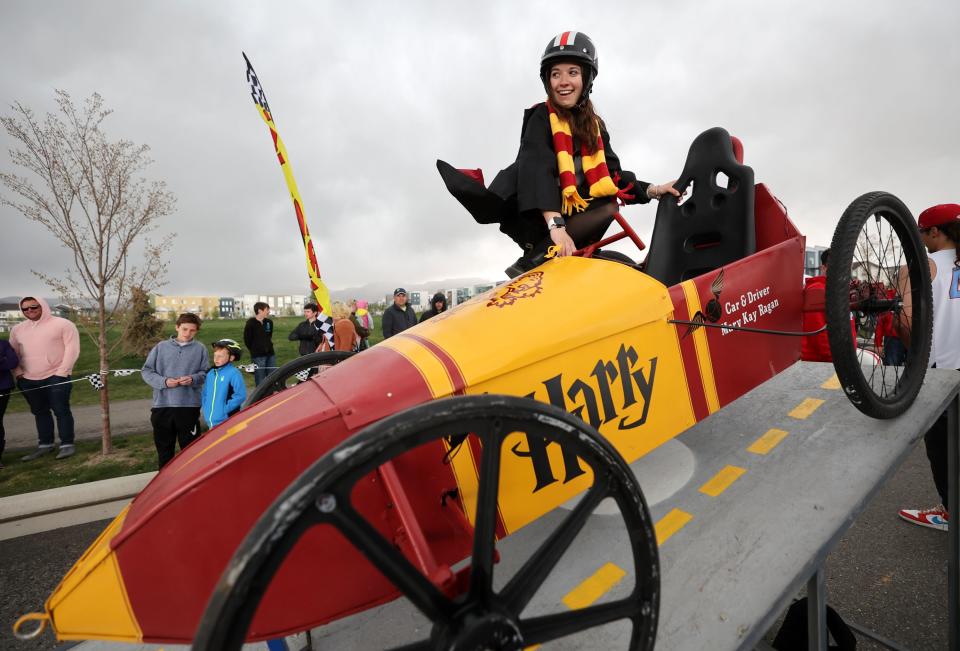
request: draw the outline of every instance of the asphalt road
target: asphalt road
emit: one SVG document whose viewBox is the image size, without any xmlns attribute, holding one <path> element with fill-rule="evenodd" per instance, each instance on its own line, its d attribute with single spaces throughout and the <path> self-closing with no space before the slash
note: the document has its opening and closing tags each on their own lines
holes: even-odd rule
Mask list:
<svg viewBox="0 0 960 651">
<path fill-rule="evenodd" d="M 897 508 L 929 506 L 937 502 L 924 452 L 921 444 L 852 527 L 829 558 L 826 566 L 829 603 L 844 617 L 894 640 L 910 649 L 943 649 L 947 648 L 946 577 L 947 537 L 945 533 L 922 528 L 902 522 L 896 516 Z M 37 641 L 22 643 L 15 640 L 10 633 L 10 624 L 22 613 L 42 609 L 42 603 L 72 564 L 106 525 L 105 521 L 86 524 L 0 542 L 0 649 L 51 649 L 57 647 L 53 637 L 47 632 Z M 884 648 L 860 637 L 858 648 L 868 651 Z M 115 645 L 96 646 L 111 649 Z"/>
</svg>

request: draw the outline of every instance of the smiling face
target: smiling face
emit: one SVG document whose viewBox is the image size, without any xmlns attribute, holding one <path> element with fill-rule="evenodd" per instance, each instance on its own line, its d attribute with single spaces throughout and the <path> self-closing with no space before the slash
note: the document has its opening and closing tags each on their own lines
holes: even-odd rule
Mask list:
<svg viewBox="0 0 960 651">
<path fill-rule="evenodd" d="M 30 298 L 21 302 L 20 306 L 22 311 L 26 318 L 32 321 L 38 321 L 42 315 L 42 307 L 36 299 Z"/>
<path fill-rule="evenodd" d="M 573 108 L 579 100 L 583 89 L 583 79 L 581 66 L 571 62 L 563 62 L 552 66 L 549 77 L 550 99 L 556 105 L 568 109 Z"/>
</svg>

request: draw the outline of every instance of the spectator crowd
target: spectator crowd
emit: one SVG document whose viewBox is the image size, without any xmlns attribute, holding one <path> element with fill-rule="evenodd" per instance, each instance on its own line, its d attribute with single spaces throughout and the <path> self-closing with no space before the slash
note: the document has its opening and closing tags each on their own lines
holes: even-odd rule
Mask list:
<svg viewBox="0 0 960 651">
<path fill-rule="evenodd" d="M 245 347 L 250 357 L 245 369 L 253 372 L 254 387 L 260 387 L 279 366 L 273 339 L 275 325 L 268 302 L 256 302 L 253 315 L 244 324 L 241 342 L 231 339 L 218 339 L 208 348 L 196 339 L 204 323 L 198 315 L 184 312 L 176 319 L 173 334 L 152 347 L 140 372 L 152 392 L 150 419 L 159 467 L 166 465 L 182 449 L 241 409 L 249 394 L 240 368 L 236 365 L 243 357 Z M 13 328 L 9 341 L 0 339 L 0 470 L 6 438 L 2 419 L 14 391 L 22 393 L 35 420 L 38 447 L 20 459 L 28 462 L 53 453 L 58 460 L 75 455 L 74 426 L 70 400 L 74 379 L 72 374 L 80 352 L 79 332 L 72 321 L 55 315 L 45 300 L 27 295 L 19 303 L 25 320 Z M 304 305 L 303 321 L 287 334 L 289 340 L 296 343 L 299 356 L 332 351 L 358 352 L 369 348 L 375 322 L 367 301 L 359 300 L 334 303 L 328 315 L 315 302 Z M 399 287 L 394 293 L 394 301 L 381 320 L 383 339 L 394 335 L 418 323 L 414 310 L 406 305 L 406 291 Z M 446 296 L 437 292 L 420 322 L 446 310 Z M 311 367 L 310 376 L 319 370 Z"/>
</svg>

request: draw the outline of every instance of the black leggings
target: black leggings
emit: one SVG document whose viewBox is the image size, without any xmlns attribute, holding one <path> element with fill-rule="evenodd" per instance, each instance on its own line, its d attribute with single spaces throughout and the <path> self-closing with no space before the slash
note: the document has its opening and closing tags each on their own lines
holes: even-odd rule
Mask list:
<svg viewBox="0 0 960 651">
<path fill-rule="evenodd" d="M 948 502 L 948 446 L 947 413 L 945 410 L 924 437 L 926 452 L 930 464 L 934 482 L 942 503 L 949 514 L 950 510 Z"/>
<path fill-rule="evenodd" d="M 609 203 L 570 216 L 565 219 L 567 232 L 578 249 L 597 242 L 603 237 L 613 220 L 613 216 L 616 211 L 616 205 Z M 535 254 L 545 252 L 553 242 L 542 216 L 534 215 L 529 218 L 535 221 L 534 233 L 539 241 L 534 244 L 531 253 Z M 520 248 L 527 248 L 522 243 Z"/>
</svg>

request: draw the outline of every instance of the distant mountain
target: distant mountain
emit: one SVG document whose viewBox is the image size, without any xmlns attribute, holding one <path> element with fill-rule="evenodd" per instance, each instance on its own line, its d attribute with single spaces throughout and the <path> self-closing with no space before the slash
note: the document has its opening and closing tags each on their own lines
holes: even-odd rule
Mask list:
<svg viewBox="0 0 960 651">
<path fill-rule="evenodd" d="M 331 290 L 331 296 L 334 301 L 348 301 L 355 298 L 370 301 L 381 301 L 398 287 L 402 287 L 410 291 L 420 289 L 425 289 L 429 292 L 435 292 L 441 289 L 450 289 L 460 287 L 466 287 L 481 284 L 491 284 L 495 281 L 482 278 L 469 277 L 461 278 L 434 280 L 417 283 L 402 281 L 397 282 L 375 281 L 362 286 Z"/>
</svg>

